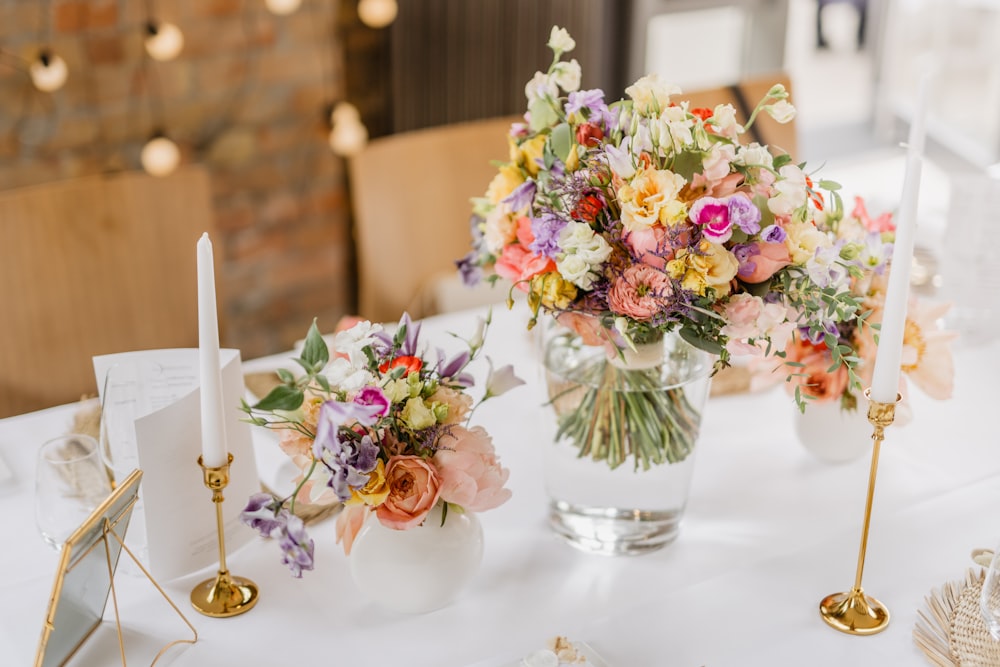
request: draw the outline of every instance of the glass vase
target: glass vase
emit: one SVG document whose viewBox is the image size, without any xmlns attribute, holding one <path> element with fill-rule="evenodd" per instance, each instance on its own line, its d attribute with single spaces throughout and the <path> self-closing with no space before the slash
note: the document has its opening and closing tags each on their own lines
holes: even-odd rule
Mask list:
<svg viewBox="0 0 1000 667">
<path fill-rule="evenodd" d="M 713 358 L 673 334 L 619 353 L 611 346 L 585 344 L 579 335 L 556 324 L 548 328 L 544 337 L 544 363 L 549 400 L 558 423 L 555 444 L 545 447 L 544 474 L 550 502 L 549 522 L 554 532 L 568 543 L 583 550 L 606 554 L 637 554 L 661 548 L 676 539 L 688 498 L 703 408 L 708 395 Z"/>
</svg>

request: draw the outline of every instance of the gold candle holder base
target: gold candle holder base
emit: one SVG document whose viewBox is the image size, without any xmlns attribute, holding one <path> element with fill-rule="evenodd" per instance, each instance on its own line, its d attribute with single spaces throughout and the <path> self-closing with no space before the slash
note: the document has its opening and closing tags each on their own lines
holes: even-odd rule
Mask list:
<svg viewBox="0 0 1000 667">
<path fill-rule="evenodd" d="M 824 621 L 833 628 L 849 634 L 866 635 L 875 634 L 885 629 L 888 625 L 890 617 L 888 609 L 878 600 L 865 594 L 862 589 L 853 589 L 849 592 L 832 594 L 823 599 L 820 604 L 820 612 Z"/>
<path fill-rule="evenodd" d="M 861 585 L 869 531 L 876 477 L 881 444 L 884 439 L 884 429 L 894 421 L 895 403 L 884 403 L 871 400 L 870 389 L 864 392 L 869 401 L 868 420 L 873 426 L 872 440 L 874 440 L 863 526 L 854 587 L 849 592 L 832 594 L 825 597 L 819 605 L 821 617 L 830 626 L 842 632 L 855 635 L 870 635 L 883 631 L 888 625 L 890 616 L 887 608 L 876 599 L 864 593 Z M 897 394 L 896 403 L 901 399 Z"/>
<path fill-rule="evenodd" d="M 224 499 L 222 491 L 229 483 L 229 468 L 234 456 L 230 453 L 226 465 L 218 467 L 205 467 L 200 456 L 197 462 L 203 471 L 205 485 L 212 491 L 212 500 L 215 505 L 216 512 L 219 552 L 219 570 L 215 578 L 206 580 L 195 586 L 190 595 L 191 603 L 195 610 L 207 616 L 221 618 L 236 616 L 250 610 L 258 601 L 258 589 L 256 584 L 248 579 L 231 575 L 226 565 L 222 503 Z"/>
</svg>

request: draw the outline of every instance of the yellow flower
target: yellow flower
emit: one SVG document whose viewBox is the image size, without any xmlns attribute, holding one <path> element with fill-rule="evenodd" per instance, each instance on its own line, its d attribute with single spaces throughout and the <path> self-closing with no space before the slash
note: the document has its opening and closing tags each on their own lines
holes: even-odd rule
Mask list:
<svg viewBox="0 0 1000 667">
<path fill-rule="evenodd" d="M 667 272 L 673 279 L 680 279 L 683 288 L 704 295 L 710 286 L 721 295 L 730 293 L 730 283 L 739 270 L 739 262 L 733 254 L 723 246 L 703 240 L 699 245 L 699 253 L 694 253 L 684 249 L 679 250 L 675 259 L 667 263 Z"/>
<path fill-rule="evenodd" d="M 560 310 L 567 308 L 577 295 L 577 287 L 564 279 L 557 273 L 546 273 L 535 276 L 531 280 L 529 294 L 529 304 L 534 310 L 539 303 L 545 308 Z"/>
<path fill-rule="evenodd" d="M 578 145 L 574 143 L 572 146 L 565 163 L 565 168 L 567 172 L 571 172 L 576 171 L 579 167 Z"/>
<path fill-rule="evenodd" d="M 387 382 L 383 388 L 383 392 L 392 404 L 398 403 L 410 396 L 410 388 L 405 377 Z"/>
<path fill-rule="evenodd" d="M 358 490 L 351 490 L 351 498 L 344 503 L 349 506 L 364 504 L 375 507 L 382 504 L 388 496 L 390 492 L 390 488 L 386 480 L 384 462 L 379 458 L 375 469 L 369 475 L 368 481 L 362 489 Z"/>
<path fill-rule="evenodd" d="M 616 193 L 621 204 L 621 220 L 627 231 L 639 231 L 647 229 L 657 223 L 672 225 L 684 219 L 687 212 L 686 205 L 677 198 L 686 183 L 684 177 L 667 170 L 657 170 L 650 165 L 635 173 L 632 179 L 622 185 Z"/>
<path fill-rule="evenodd" d="M 524 178 L 521 173 L 520 169 L 514 164 L 505 164 L 499 168 L 497 175 L 493 178 L 487 189 L 487 198 L 495 205 L 512 193 L 515 189 L 524 182 Z"/>
<path fill-rule="evenodd" d="M 419 430 L 431 427 L 436 423 L 436 417 L 420 397 L 408 398 L 400 415 L 400 416 L 409 428 L 413 430 Z"/>
<path fill-rule="evenodd" d="M 792 220 L 784 226 L 787 236 L 785 242 L 792 261 L 795 265 L 803 265 L 814 256 L 817 248 L 828 243 L 826 235 L 817 229 L 811 221 L 798 221 Z"/>
<path fill-rule="evenodd" d="M 538 135 L 520 144 L 517 161 L 531 176 L 536 176 L 540 168 L 537 160 L 542 159 L 546 137 L 545 135 Z"/>
</svg>

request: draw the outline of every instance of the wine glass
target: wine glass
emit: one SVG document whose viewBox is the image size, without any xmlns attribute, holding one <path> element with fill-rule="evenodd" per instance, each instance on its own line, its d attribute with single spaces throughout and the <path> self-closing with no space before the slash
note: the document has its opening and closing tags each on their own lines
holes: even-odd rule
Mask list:
<svg viewBox="0 0 1000 667">
<path fill-rule="evenodd" d="M 72 532 L 78 528 L 91 513 L 111 492 L 110 478 L 99 451 L 98 443 L 93 437 L 83 434 L 67 434 L 50 440 L 43 444 L 38 454 L 36 473 L 35 507 L 37 527 L 44 541 L 58 551 Z"/>
</svg>

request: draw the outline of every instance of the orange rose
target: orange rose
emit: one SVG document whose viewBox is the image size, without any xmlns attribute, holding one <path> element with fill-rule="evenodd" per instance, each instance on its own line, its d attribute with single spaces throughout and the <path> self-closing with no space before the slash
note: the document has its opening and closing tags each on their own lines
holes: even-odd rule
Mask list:
<svg viewBox="0 0 1000 667">
<path fill-rule="evenodd" d="M 418 456 L 395 456 L 390 458 L 386 470 L 386 480 L 389 487 L 389 494 L 384 503 L 375 510 L 378 518 L 383 525 L 398 530 L 405 530 L 419 525 L 437 502 L 440 494 L 440 480 L 436 470 L 431 463 Z"/>
</svg>

